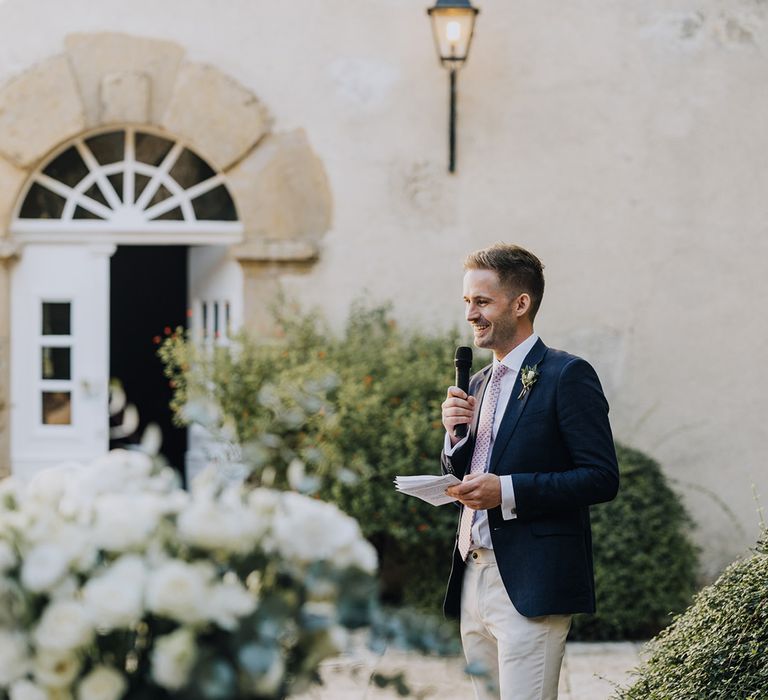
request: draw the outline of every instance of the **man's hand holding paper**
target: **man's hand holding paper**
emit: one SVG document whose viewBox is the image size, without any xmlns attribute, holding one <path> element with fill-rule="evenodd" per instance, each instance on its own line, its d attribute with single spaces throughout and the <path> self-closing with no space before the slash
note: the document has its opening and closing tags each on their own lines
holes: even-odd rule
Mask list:
<svg viewBox="0 0 768 700">
<path fill-rule="evenodd" d="M 459 501 L 464 505 L 475 510 L 486 510 L 500 505 L 502 501 L 502 496 L 500 479 L 496 474 L 488 473 L 466 474 L 463 481 L 447 489 L 446 494 Z"/>
</svg>

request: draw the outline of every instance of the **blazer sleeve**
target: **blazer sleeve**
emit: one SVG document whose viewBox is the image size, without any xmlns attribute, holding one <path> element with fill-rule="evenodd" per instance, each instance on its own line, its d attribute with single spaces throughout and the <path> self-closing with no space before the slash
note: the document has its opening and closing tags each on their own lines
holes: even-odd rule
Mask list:
<svg viewBox="0 0 768 700">
<path fill-rule="evenodd" d="M 455 450 L 451 456 L 446 455 L 445 450 L 441 451 L 441 470 L 443 474 L 452 474 L 461 480 L 465 473 L 469 457 L 471 453 L 470 446 L 470 440 L 466 440 L 464 444 Z"/>
<path fill-rule="evenodd" d="M 564 366 L 559 377 L 555 402 L 560 433 L 570 456 L 570 465 L 553 464 L 550 469 L 529 473 L 513 473 L 512 477 L 516 503 L 516 510 L 519 518 L 535 517 L 574 507 L 586 506 L 611 500 L 617 495 L 619 481 L 619 472 L 613 439 L 608 418 L 608 405 L 596 373 L 589 363 L 579 358 L 575 358 Z"/>
</svg>

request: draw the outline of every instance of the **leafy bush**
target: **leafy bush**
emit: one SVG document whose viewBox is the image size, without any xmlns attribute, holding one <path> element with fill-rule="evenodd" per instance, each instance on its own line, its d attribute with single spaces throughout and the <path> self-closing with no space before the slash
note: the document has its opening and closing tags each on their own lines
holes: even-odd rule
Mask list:
<svg viewBox="0 0 768 700">
<path fill-rule="evenodd" d="M 443 437 L 439 410 L 447 386 L 453 381 L 452 358 L 457 339 L 453 334 L 432 337 L 400 330 L 384 308 L 367 309 L 359 305 L 353 308 L 343 337 L 333 337 L 316 317 L 304 316 L 294 310 L 276 319 L 283 336 L 279 342 L 257 342 L 242 336 L 233 347 L 208 354 L 190 344 L 178 333 L 167 339 L 159 351 L 176 391 L 172 405 L 180 424 L 196 420 L 201 412 L 218 413 L 235 440 L 242 444 L 249 463 L 283 466 L 277 475 L 288 473 L 283 465 L 298 459 L 315 477 L 311 485 L 320 487 L 319 496 L 333 501 L 359 521 L 367 538 L 378 548 L 381 564 L 382 595 L 385 601 L 439 609 L 450 559 L 448 550 L 455 530 L 456 509 L 434 507 L 396 492 L 392 483 L 395 475 L 435 472 Z M 199 410 L 205 396 L 213 397 L 215 408 Z M 345 466 L 341 479 L 334 476 L 333 463 Z"/>
<path fill-rule="evenodd" d="M 447 386 L 453 382 L 452 356 L 457 340 L 454 334 L 428 336 L 399 329 L 385 308 L 368 309 L 358 305 L 353 310 L 341 337 L 329 333 L 318 319 L 295 312 L 276 321 L 284 334 L 278 342 L 256 342 L 243 336 L 232 351 L 223 351 L 206 360 L 179 335 L 167 340 L 161 350 L 168 374 L 176 384 L 175 408 L 182 423 L 195 418 L 189 408 L 201 395 L 211 396 L 235 437 L 269 464 L 298 460 L 318 477 L 312 481 L 322 495 L 359 520 L 364 533 L 378 549 L 383 598 L 433 611 L 441 609 L 458 512 L 452 507 L 436 508 L 394 491 L 394 475 L 436 473 L 443 436 L 439 409 Z M 668 488 L 657 464 L 635 451 L 619 447 L 623 482 L 618 500 L 593 509 L 599 615 L 575 620 L 574 635 L 583 639 L 650 637 L 666 624 L 669 612 L 682 610 L 688 602 L 694 586 L 695 553 L 684 534 L 688 521 L 676 495 Z M 290 414 L 298 410 L 311 414 L 306 425 L 294 430 Z M 278 456 L 270 446 L 275 435 L 289 431 Z M 333 477 L 333 462 L 346 466 L 341 478 Z"/>
<path fill-rule="evenodd" d="M 768 697 L 768 541 L 765 537 L 751 558 L 732 564 L 715 583 L 701 591 L 690 608 L 682 614 L 649 645 L 650 656 L 637 672 L 637 679 L 632 686 L 619 692 L 616 697 L 623 700 L 760 700 Z"/>
<path fill-rule="evenodd" d="M 657 462 L 636 450 L 616 445 L 621 477 L 620 490 L 616 500 L 591 508 L 597 605 L 597 614 L 589 616 L 576 616 L 570 636 L 577 639 L 648 639 L 669 623 L 672 615 L 686 609 L 696 588 L 697 551 L 686 535 L 691 523 L 678 497 L 668 484 Z"/>
</svg>

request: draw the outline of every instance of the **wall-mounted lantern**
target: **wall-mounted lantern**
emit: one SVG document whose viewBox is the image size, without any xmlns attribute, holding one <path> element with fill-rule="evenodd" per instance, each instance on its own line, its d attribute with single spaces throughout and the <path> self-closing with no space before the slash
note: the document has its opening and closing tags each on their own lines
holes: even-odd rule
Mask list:
<svg viewBox="0 0 768 700">
<path fill-rule="evenodd" d="M 449 172 L 455 172 L 456 87 L 457 72 L 467 59 L 474 29 L 475 20 L 479 10 L 471 5 L 470 0 L 437 0 L 436 4 L 427 10 L 431 20 L 438 54 L 441 64 L 449 70 L 450 87 L 449 138 Z"/>
</svg>

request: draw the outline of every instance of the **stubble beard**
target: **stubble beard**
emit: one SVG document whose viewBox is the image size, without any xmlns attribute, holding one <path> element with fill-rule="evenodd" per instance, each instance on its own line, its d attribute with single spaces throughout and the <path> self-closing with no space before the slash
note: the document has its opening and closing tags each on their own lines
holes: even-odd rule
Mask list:
<svg viewBox="0 0 768 700">
<path fill-rule="evenodd" d="M 473 338 L 474 344 L 477 348 L 488 349 L 494 352 L 501 351 L 506 354 L 509 346 L 514 346 L 514 339 L 517 329 L 515 324 L 507 328 L 503 323 L 500 327 L 491 322 L 487 327 L 485 332 L 479 337 L 474 331 L 473 325 Z"/>
</svg>

